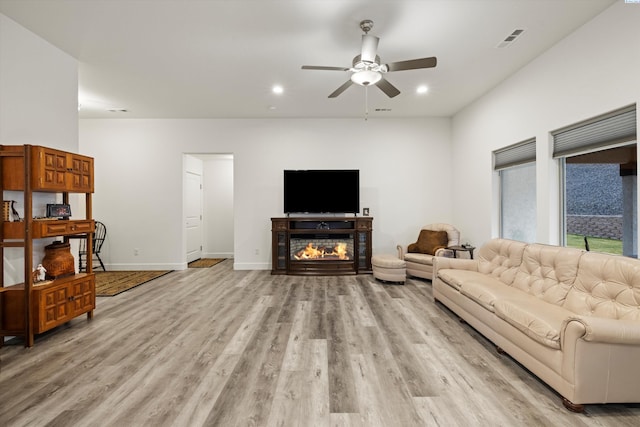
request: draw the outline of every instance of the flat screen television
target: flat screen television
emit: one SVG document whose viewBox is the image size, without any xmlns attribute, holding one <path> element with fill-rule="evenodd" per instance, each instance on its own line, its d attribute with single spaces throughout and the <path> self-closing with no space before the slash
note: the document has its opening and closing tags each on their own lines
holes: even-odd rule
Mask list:
<svg viewBox="0 0 640 427">
<path fill-rule="evenodd" d="M 359 170 L 284 170 L 284 213 L 359 213 Z"/>
</svg>

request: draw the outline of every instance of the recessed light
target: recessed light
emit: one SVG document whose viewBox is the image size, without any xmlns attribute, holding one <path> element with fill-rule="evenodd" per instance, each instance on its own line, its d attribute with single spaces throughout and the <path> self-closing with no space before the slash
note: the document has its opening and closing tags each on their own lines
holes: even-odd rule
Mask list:
<svg viewBox="0 0 640 427">
<path fill-rule="evenodd" d="M 424 85 L 420 85 L 422 86 L 418 86 L 418 88 L 416 90 L 417 93 L 420 94 L 424 94 L 428 92 L 428 87 Z"/>
<path fill-rule="evenodd" d="M 282 94 L 283 92 L 283 87 L 279 85 L 274 85 L 272 89 L 272 92 L 276 94 Z"/>
<path fill-rule="evenodd" d="M 277 107 L 272 105 L 267 108 L 270 110 L 276 110 Z"/>
</svg>

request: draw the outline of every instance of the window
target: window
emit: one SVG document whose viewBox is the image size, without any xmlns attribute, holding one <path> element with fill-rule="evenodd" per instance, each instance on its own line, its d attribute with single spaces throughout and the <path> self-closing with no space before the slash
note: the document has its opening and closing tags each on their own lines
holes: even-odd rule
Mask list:
<svg viewBox="0 0 640 427">
<path fill-rule="evenodd" d="M 536 149 L 536 142 L 534 138 L 499 150 L 494 151 L 494 169 L 499 173 L 500 197 L 500 237 L 533 243 L 536 239 L 536 169 L 535 165 Z"/>
<path fill-rule="evenodd" d="M 622 254 L 626 256 L 637 257 L 637 172 L 636 115 L 635 106 L 631 106 L 570 127 L 554 133 L 554 157 L 561 162 L 562 170 L 563 210 L 561 218 L 562 240 L 565 246 L 584 248 L 595 251 Z"/>
</svg>

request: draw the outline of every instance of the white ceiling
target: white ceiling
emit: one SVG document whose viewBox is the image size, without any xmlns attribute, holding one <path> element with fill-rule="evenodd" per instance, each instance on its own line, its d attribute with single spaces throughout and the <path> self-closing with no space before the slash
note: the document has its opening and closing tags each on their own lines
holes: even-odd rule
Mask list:
<svg viewBox="0 0 640 427">
<path fill-rule="evenodd" d="M 450 116 L 509 76 L 612 4 L 613 0 L 216 0 L 0 0 L 0 12 L 79 60 L 80 117 L 139 118 L 199 118 L 362 117 L 365 110 L 365 88 L 353 85 L 337 98 L 328 100 L 328 95 L 349 78 L 350 72 L 300 70 L 301 65 L 351 66 L 352 58 L 360 53 L 361 33 L 359 22 L 364 19 L 374 20 L 373 35 L 380 37 L 378 52 L 383 63 L 433 56 L 438 58 L 437 68 L 392 72 L 385 77 L 403 92 L 391 100 L 376 87 L 367 89 L 369 117 Z M 496 47 L 516 29 L 525 29 L 524 33 L 507 48 Z M 422 83 L 430 88 L 426 95 L 418 95 L 415 88 Z M 278 96 L 270 91 L 274 84 L 282 85 L 284 93 Z M 127 113 L 106 111 L 114 108 L 125 108 Z"/>
</svg>

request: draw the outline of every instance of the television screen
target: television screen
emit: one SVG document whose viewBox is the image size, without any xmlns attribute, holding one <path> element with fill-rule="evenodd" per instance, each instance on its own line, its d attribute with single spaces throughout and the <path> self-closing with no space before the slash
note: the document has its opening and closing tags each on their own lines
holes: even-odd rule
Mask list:
<svg viewBox="0 0 640 427">
<path fill-rule="evenodd" d="M 359 170 L 284 170 L 284 213 L 359 213 Z"/>
</svg>

